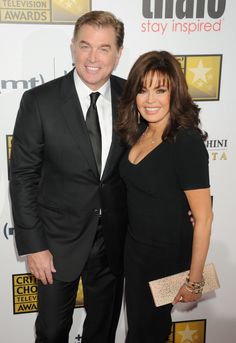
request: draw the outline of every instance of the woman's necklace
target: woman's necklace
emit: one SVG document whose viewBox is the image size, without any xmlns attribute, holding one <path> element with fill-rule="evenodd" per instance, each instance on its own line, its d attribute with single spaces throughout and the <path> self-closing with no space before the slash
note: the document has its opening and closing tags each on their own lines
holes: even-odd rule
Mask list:
<svg viewBox="0 0 236 343">
<path fill-rule="evenodd" d="M 147 143 L 155 144 L 158 143 L 158 144 L 162 141 L 161 138 L 162 137 L 157 137 L 156 135 L 156 137 L 153 135 L 149 137 L 148 136 L 149 128 L 147 128 L 142 134 L 141 136 L 140 143 L 145 140 L 147 141 Z"/>
</svg>

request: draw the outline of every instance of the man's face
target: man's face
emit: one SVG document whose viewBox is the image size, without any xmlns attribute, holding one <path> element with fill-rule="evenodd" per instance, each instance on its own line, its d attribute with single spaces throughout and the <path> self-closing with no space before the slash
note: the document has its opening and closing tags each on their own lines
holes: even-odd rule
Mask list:
<svg viewBox="0 0 236 343">
<path fill-rule="evenodd" d="M 109 78 L 112 72 L 117 65 L 121 56 L 122 48 L 118 48 L 116 44 L 116 37 L 114 28 L 110 26 L 100 27 L 84 24 L 79 30 L 75 39 L 73 39 L 71 47 L 73 59 L 78 75 L 91 90 L 95 91 L 103 85 Z"/>
</svg>

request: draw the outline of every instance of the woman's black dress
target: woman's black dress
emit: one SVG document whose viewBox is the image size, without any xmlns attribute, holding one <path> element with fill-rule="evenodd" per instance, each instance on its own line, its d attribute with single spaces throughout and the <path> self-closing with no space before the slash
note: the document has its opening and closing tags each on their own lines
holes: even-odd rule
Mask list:
<svg viewBox="0 0 236 343">
<path fill-rule="evenodd" d="M 129 220 L 129 228 L 126 242 L 125 255 L 126 301 L 127 308 L 128 328 L 127 343 L 164 343 L 169 335 L 171 327 L 171 304 L 159 307 L 155 307 L 149 287 L 148 281 L 156 279 L 189 269 L 191 260 L 193 229 L 188 213 L 189 207 L 184 191 L 209 187 L 208 154 L 203 141 L 199 134 L 195 131 L 187 129 L 180 129 L 174 142 L 164 141 L 150 152 L 145 158 L 135 165 L 128 160 L 128 152 L 121 161 L 120 172 L 127 186 L 127 196 Z"/>
</svg>

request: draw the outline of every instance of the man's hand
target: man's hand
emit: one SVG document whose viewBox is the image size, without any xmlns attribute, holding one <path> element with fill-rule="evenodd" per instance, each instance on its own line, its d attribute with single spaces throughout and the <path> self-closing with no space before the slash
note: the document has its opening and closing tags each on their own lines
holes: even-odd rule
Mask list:
<svg viewBox="0 0 236 343">
<path fill-rule="evenodd" d="M 52 273 L 56 272 L 56 270 L 53 264 L 53 259 L 52 255 L 49 250 L 44 250 L 44 251 L 33 253 L 27 256 L 27 260 L 29 269 L 32 274 L 44 284 L 52 284 L 53 280 Z"/>
</svg>

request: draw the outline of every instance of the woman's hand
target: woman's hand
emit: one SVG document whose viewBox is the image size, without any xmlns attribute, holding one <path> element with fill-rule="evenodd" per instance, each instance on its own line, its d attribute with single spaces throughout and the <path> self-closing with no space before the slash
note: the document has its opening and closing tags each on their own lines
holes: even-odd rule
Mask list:
<svg viewBox="0 0 236 343">
<path fill-rule="evenodd" d="M 197 294 L 188 289 L 188 287 L 186 287 L 186 284 L 183 284 L 180 289 L 173 301 L 172 304 L 174 305 L 179 302 L 184 302 L 182 303 L 188 302 L 192 302 L 196 301 L 200 299 L 202 294 L 200 293 Z"/>
</svg>

